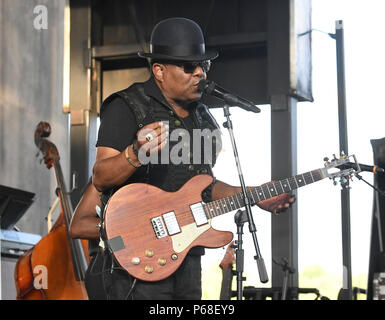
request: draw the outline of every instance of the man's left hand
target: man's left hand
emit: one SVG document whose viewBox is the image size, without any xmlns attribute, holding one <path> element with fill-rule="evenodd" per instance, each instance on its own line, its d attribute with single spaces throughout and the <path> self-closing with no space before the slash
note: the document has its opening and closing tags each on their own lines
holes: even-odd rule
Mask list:
<svg viewBox="0 0 385 320">
<path fill-rule="evenodd" d="M 260 208 L 264 210 L 269 211 L 275 214 L 278 214 L 285 211 L 295 202 L 296 198 L 295 196 L 285 193 L 282 194 L 269 199 L 258 202 L 257 204 Z"/>
</svg>

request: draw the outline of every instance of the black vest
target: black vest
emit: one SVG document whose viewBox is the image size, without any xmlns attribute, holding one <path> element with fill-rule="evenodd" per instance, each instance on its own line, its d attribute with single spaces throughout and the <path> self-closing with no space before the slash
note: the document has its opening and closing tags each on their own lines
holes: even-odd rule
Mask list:
<svg viewBox="0 0 385 320">
<path fill-rule="evenodd" d="M 126 181 L 124 185 L 131 183 L 138 182 L 146 183 L 154 185 L 166 191 L 172 192 L 176 191 L 180 188 L 190 179 L 194 176 L 200 174 L 209 174 L 213 176 L 212 169 L 216 161 L 217 155 L 216 151 L 220 149 L 221 143 L 220 136 L 216 135 L 208 136 L 212 141 L 211 163 L 193 163 L 192 151 L 190 155 L 190 163 L 185 163 L 175 164 L 170 160 L 167 164 L 155 163 L 151 163 L 142 166 Z M 103 104 L 101 110 L 106 107 L 110 101 L 118 96 L 124 100 L 135 116 L 138 131 L 148 124 L 157 121 L 167 121 L 169 125 L 170 134 L 176 129 L 188 129 L 182 118 L 178 116 L 170 105 L 165 101 L 159 101 L 155 98 L 146 94 L 144 87 L 145 83 L 136 83 L 128 88 L 113 94 L 106 99 Z M 214 130 L 220 130 L 218 124 L 205 105 L 200 103 L 194 103 L 190 111 L 194 120 L 196 129 L 209 129 L 208 133 Z M 207 202 L 211 201 L 211 186 L 202 193 L 203 201 Z M 169 141 L 169 151 L 173 150 L 178 141 Z M 122 186 L 120 186 L 108 193 L 111 194 Z M 202 141 L 202 148 L 205 146 Z M 201 159 L 204 159 L 202 154 Z"/>
</svg>

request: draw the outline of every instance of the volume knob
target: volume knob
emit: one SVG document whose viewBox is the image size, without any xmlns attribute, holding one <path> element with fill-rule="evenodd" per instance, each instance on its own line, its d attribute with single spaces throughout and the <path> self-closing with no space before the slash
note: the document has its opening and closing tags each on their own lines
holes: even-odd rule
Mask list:
<svg viewBox="0 0 385 320">
<path fill-rule="evenodd" d="M 153 271 L 153 267 L 148 265 L 145 267 L 145 272 L 148 273 L 152 273 Z"/>
<path fill-rule="evenodd" d="M 166 259 L 164 258 L 159 258 L 158 260 L 158 264 L 162 266 L 166 265 Z"/>
<path fill-rule="evenodd" d="M 145 251 L 145 255 L 148 257 L 153 257 L 154 255 L 154 251 L 150 249 L 146 249 Z"/>
</svg>

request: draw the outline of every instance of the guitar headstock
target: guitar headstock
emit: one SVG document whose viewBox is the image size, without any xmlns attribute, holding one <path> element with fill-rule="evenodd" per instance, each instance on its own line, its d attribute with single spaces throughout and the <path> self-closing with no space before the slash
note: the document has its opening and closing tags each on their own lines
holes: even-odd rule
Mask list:
<svg viewBox="0 0 385 320">
<path fill-rule="evenodd" d="M 339 178 L 339 181 L 343 187 L 347 184 L 348 180 L 352 178 L 353 176 L 361 171 L 360 167 L 356 159 L 355 155 L 347 156 L 349 155 L 342 154 L 338 159 L 334 154 L 332 160 L 326 157 L 324 158 L 325 164 L 324 162 L 325 169 L 324 167 L 323 171 L 326 177 L 333 180 L 334 186 L 338 183 L 336 179 Z"/>
</svg>

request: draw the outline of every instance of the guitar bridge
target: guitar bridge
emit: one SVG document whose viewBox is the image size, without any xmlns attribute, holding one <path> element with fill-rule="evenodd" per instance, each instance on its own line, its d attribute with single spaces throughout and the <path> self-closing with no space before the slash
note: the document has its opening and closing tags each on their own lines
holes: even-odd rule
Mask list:
<svg viewBox="0 0 385 320">
<path fill-rule="evenodd" d="M 175 213 L 172 211 L 151 219 L 151 222 L 155 233 L 157 238 L 159 239 L 165 237 L 169 235 L 171 236 L 181 232 Z"/>
<path fill-rule="evenodd" d="M 153 218 L 152 217 L 151 221 L 155 234 L 158 239 L 162 238 L 168 235 L 164 224 L 161 216 Z"/>
</svg>

